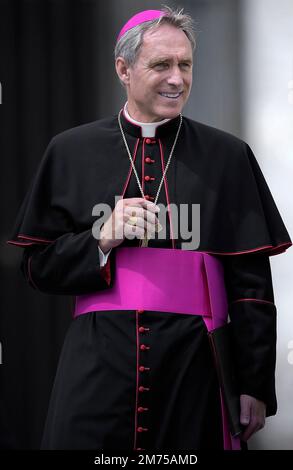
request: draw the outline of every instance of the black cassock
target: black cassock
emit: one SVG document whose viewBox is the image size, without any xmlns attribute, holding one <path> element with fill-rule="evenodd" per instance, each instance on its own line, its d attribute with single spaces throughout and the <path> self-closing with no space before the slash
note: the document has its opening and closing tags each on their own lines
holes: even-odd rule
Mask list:
<svg viewBox="0 0 293 470">
<path fill-rule="evenodd" d="M 43 440 L 43 449 L 115 449 L 190 450 L 223 448 L 219 387 L 203 319 L 196 315 L 136 310 L 91 312 L 73 319 L 66 337 L 55 380 Z M 159 200 L 162 204 L 200 204 L 200 251 L 212 254 L 222 261 L 235 343 L 235 356 L 241 393 L 253 396 L 267 403 L 267 415 L 276 414 L 274 374 L 275 365 L 276 319 L 269 256 L 283 252 L 292 244 L 254 155 L 246 143 L 226 133 L 183 117 L 182 128 Z M 115 116 L 66 131 L 52 139 L 19 214 L 14 234 L 10 242 L 25 248 L 22 269 L 31 286 L 49 294 L 80 295 L 111 288 L 115 280 L 115 249 L 111 252 L 107 265 L 100 269 L 97 242 L 92 233 L 92 208 L 99 203 L 107 203 L 114 209 L 115 196 L 141 197 Z M 172 146 L 179 122 L 178 117 L 158 127 L 154 138 L 141 138 L 141 128 L 132 124 L 122 114 L 122 123 L 144 191 L 149 200 L 153 200 Z M 181 249 L 182 238 L 170 240 L 170 224 L 167 220 L 168 240 L 151 239 L 149 247 Z M 138 240 L 125 240 L 122 246 L 138 246 Z M 150 349 L 140 350 L 142 344 Z"/>
</svg>

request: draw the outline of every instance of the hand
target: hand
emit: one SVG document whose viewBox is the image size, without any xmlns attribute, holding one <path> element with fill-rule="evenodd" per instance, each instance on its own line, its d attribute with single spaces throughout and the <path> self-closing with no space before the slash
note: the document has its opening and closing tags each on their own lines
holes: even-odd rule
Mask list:
<svg viewBox="0 0 293 470">
<path fill-rule="evenodd" d="M 241 439 L 246 442 L 252 435 L 264 427 L 265 423 L 266 410 L 266 406 L 264 402 L 260 401 L 253 397 L 248 395 L 244 394 L 240 396 L 240 421 L 243 426 L 245 426 L 245 430 L 242 432 Z"/>
<path fill-rule="evenodd" d="M 159 209 L 154 203 L 142 198 L 126 198 L 118 201 L 110 217 L 104 224 L 101 230 L 100 235 L 99 245 L 102 251 L 105 253 L 111 249 L 120 245 L 123 241 L 125 237 L 133 238 L 134 237 L 143 238 L 146 230 L 150 233 L 155 233 L 158 222 L 156 215 Z M 137 218 L 136 225 L 129 224 L 129 218 L 134 216 Z"/>
</svg>

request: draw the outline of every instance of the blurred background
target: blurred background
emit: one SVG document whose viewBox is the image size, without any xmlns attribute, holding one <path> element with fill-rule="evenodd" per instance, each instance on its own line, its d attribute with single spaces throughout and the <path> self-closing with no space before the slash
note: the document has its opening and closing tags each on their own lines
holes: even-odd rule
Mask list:
<svg viewBox="0 0 293 470">
<path fill-rule="evenodd" d="M 17 212 L 50 139 L 65 129 L 117 113 L 125 100 L 124 92 L 115 75 L 113 51 L 117 34 L 129 17 L 142 9 L 160 9 L 162 2 L 141 0 L 42 0 L 0 0 L 0 147 L 1 162 L 0 179 L 1 229 L 0 252 L 1 288 L 0 311 L 0 449 L 38 449 L 57 363 L 65 333 L 71 319 L 71 298 L 41 294 L 27 286 L 19 269 L 22 249 L 7 246 Z M 293 143 L 293 0 L 183 0 L 163 3 L 184 8 L 196 21 L 198 33 L 193 89 L 184 115 L 234 134 L 249 143 L 257 158 L 291 237 L 293 233 L 292 187 Z M 278 340 L 277 389 L 279 408 L 277 416 L 268 419 L 266 427 L 250 441 L 250 449 L 293 449 L 293 358 L 292 277 L 293 249 L 284 254 L 271 258 L 276 303 L 278 311 Z"/>
</svg>

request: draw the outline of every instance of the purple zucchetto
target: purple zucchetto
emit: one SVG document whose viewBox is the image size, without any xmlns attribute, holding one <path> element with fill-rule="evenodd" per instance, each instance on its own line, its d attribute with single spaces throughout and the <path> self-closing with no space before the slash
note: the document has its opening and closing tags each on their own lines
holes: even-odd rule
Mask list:
<svg viewBox="0 0 293 470">
<path fill-rule="evenodd" d="M 118 36 L 117 41 L 118 42 L 123 35 L 129 30 L 142 23 L 156 19 L 157 19 L 163 16 L 167 16 L 165 12 L 161 10 L 145 10 L 143 11 L 138 13 L 129 19 L 125 25 L 122 28 Z"/>
</svg>

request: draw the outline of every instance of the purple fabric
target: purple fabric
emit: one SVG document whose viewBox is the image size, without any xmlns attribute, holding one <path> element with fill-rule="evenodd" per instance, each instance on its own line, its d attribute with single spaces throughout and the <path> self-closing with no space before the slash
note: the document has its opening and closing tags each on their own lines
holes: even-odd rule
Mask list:
<svg viewBox="0 0 293 470">
<path fill-rule="evenodd" d="M 145 310 L 171 312 L 198 315 L 202 315 L 208 331 L 227 323 L 228 306 L 222 264 L 217 258 L 206 253 L 181 250 L 150 248 L 117 248 L 116 253 L 116 269 L 114 283 L 111 289 L 77 297 L 74 317 L 93 311 L 118 310 Z M 221 400 L 224 446 L 224 450 L 240 450 L 240 438 L 232 438 L 229 431 L 226 411 L 221 395 Z"/>
<path fill-rule="evenodd" d="M 120 32 L 118 36 L 117 41 L 117 43 L 120 39 L 127 31 L 144 22 L 153 20 L 161 17 L 166 15 L 166 13 L 160 10 L 146 10 L 141 12 L 140 12 L 129 19 L 128 21 L 123 27 Z"/>
<path fill-rule="evenodd" d="M 223 316 L 226 311 L 225 305 L 225 288 L 220 274 L 222 266 L 217 259 L 204 253 L 170 249 L 144 248 L 121 248 L 116 250 L 116 268 L 113 288 L 88 295 L 77 296 L 76 303 L 75 316 L 92 311 L 117 310 L 141 310 L 160 311 L 207 316 L 211 316 L 210 299 L 209 292 L 213 291 L 214 299 L 222 299 L 221 303 L 223 310 Z"/>
<path fill-rule="evenodd" d="M 204 319 L 208 332 L 223 325 L 227 322 L 227 317 L 228 307 L 226 291 L 225 287 L 223 285 L 223 267 L 219 262 L 215 264 L 215 260 L 212 256 L 205 254 L 204 256 L 205 270 L 207 278 L 209 300 L 210 304 L 211 316 L 203 316 L 203 321 Z M 229 431 L 228 417 L 222 395 L 221 390 L 220 391 L 221 400 L 222 422 L 223 430 L 224 450 L 239 450 L 241 449 L 239 437 L 232 437 Z"/>
</svg>

